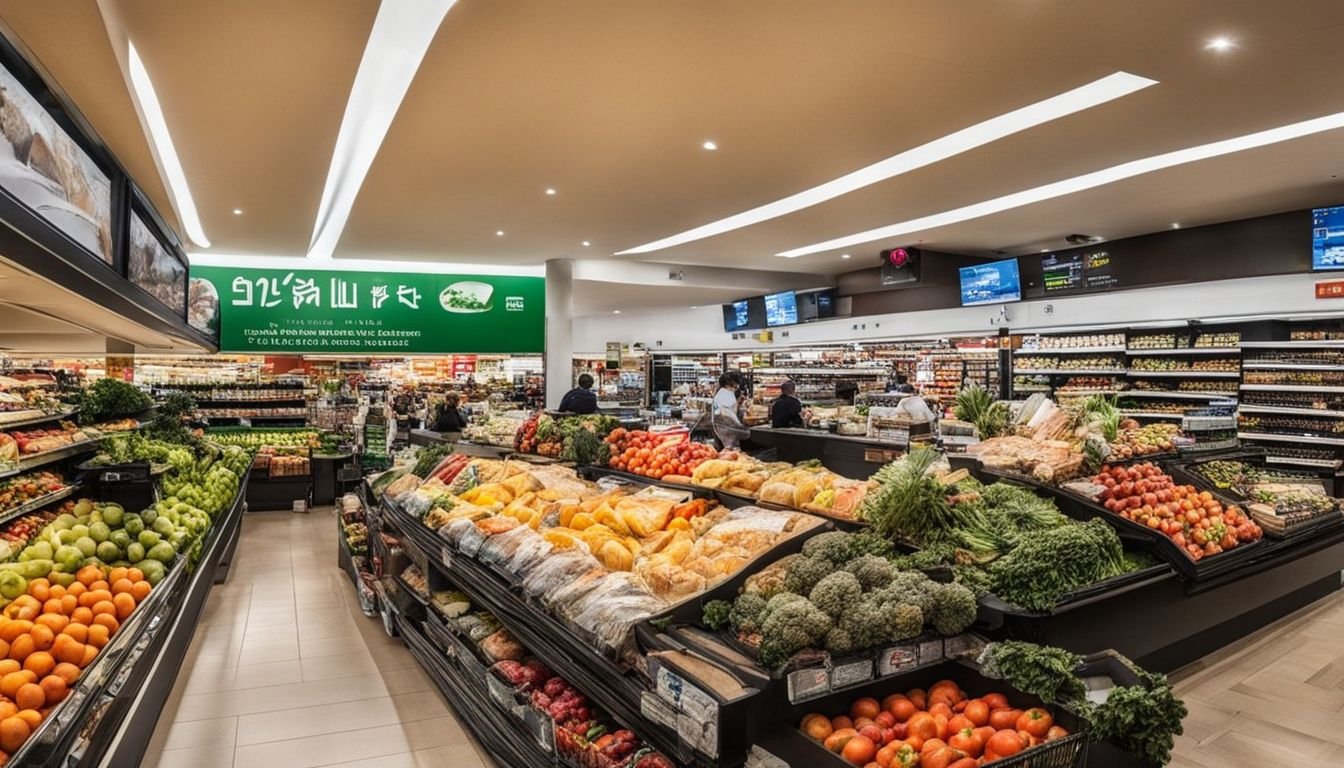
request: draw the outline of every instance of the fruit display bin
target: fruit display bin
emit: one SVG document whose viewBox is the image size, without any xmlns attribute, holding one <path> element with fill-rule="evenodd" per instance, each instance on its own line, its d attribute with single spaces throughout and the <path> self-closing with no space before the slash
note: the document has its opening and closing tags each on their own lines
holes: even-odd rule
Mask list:
<svg viewBox="0 0 1344 768">
<path fill-rule="evenodd" d="M 1201 464 L 1215 460 L 1233 460 L 1264 466 L 1264 453 L 1237 453 L 1162 464 L 1163 469 L 1181 482 L 1193 485 L 1200 489 L 1209 491 L 1225 505 L 1235 504 L 1244 507 L 1250 503 L 1246 497 L 1231 489 L 1221 488 L 1195 469 Z M 1282 533 L 1265 528 L 1265 538 L 1289 541 L 1298 541 L 1318 536 L 1333 529 L 1344 527 L 1344 515 L 1337 506 L 1334 512 L 1288 524 Z M 1322 472 L 1319 479 L 1327 493 L 1333 489 L 1333 473 Z"/>
<path fill-rule="evenodd" d="M 938 680 L 953 680 L 973 698 L 995 690 L 1006 694 L 1013 705 L 1022 708 L 1042 705 L 1039 698 L 1013 689 L 1004 682 L 985 678 L 973 663 L 950 660 L 942 663 L 914 670 L 907 674 L 874 682 L 869 685 L 833 694 L 788 708 L 776 722 L 776 727 L 764 733 L 758 742 L 766 751 L 790 765 L 812 768 L 843 768 L 852 764 L 798 730 L 798 725 L 809 713 L 820 713 L 828 717 L 848 712 L 852 701 L 862 697 L 871 697 L 881 701 L 885 696 L 918 688 L 926 689 Z M 1046 706 L 1057 722 L 1069 730 L 1069 735 L 993 762 L 995 768 L 1081 768 L 1087 764 L 1089 740 L 1084 722 L 1071 712 L 1058 706 Z"/>
<path fill-rule="evenodd" d="M 581 478 L 595 482 L 605 477 L 620 479 L 631 485 L 648 486 L 654 486 L 689 494 L 693 498 L 700 498 L 710 500 L 715 499 L 716 495 L 714 490 L 702 486 L 673 483 L 665 483 L 658 480 L 633 473 L 602 466 L 590 465 L 582 465 L 577 468 L 577 473 Z"/>
</svg>

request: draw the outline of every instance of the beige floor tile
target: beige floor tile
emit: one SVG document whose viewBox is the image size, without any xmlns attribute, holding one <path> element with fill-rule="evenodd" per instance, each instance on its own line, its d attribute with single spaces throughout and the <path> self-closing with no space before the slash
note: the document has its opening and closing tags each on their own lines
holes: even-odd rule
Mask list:
<svg viewBox="0 0 1344 768">
<path fill-rule="evenodd" d="M 301 682 L 302 678 L 301 670 L 295 660 L 246 665 L 226 669 L 210 670 L 199 674 L 194 670 L 188 670 L 189 677 L 184 692 L 188 694 L 200 694 L 265 687 Z"/>
<path fill-rule="evenodd" d="M 173 723 L 169 728 L 162 747 L 165 751 L 180 749 L 197 749 L 221 747 L 234 747 L 236 738 L 239 718 L 233 717 L 191 721 L 181 721 Z"/>
<path fill-rule="evenodd" d="M 178 721 L 242 715 L 307 707 L 388 696 L 388 691 L 380 675 L 365 675 L 356 677 L 334 679 L 184 696 L 177 717 Z"/>
<path fill-rule="evenodd" d="M 356 653 L 367 652 L 368 648 L 361 637 L 343 636 L 338 636 L 313 640 L 305 640 L 301 638 L 298 644 L 300 655 L 304 659 L 328 656 L 346 655 Z"/>
<path fill-rule="evenodd" d="M 345 731 L 317 736 L 238 747 L 235 751 L 235 763 L 240 766 L 285 766 L 289 768 L 309 768 L 343 762 L 360 762 L 373 758 L 397 755 L 411 751 L 410 743 L 400 724 L 380 727 Z"/>
<path fill-rule="evenodd" d="M 242 746 L 350 731 L 444 717 L 448 711 L 435 692 L 424 691 L 400 696 L 360 700 L 328 705 L 241 716 L 238 720 L 237 745 Z"/>
<path fill-rule="evenodd" d="M 141 768 L 235 768 L 235 750 L 231 747 L 214 747 L 212 748 L 192 748 L 165 750 L 156 756 L 148 756 Z"/>
<path fill-rule="evenodd" d="M 412 753 L 417 768 L 494 768 L 481 759 L 474 749 L 469 746 L 458 745 L 430 749 L 418 750 Z"/>
<path fill-rule="evenodd" d="M 402 669 L 390 670 L 380 667 L 380 675 L 389 694 L 394 695 L 419 691 L 436 690 L 434 684 L 425 671 L 411 658 L 411 664 Z"/>
<path fill-rule="evenodd" d="M 373 674 L 377 674 L 383 670 L 367 652 L 300 659 L 302 679 L 308 681 Z"/>
<path fill-rule="evenodd" d="M 418 760 L 417 753 L 402 753 L 398 754 L 350 762 L 337 763 L 322 768 L 420 768 L 421 764 Z M 472 768 L 472 764 L 449 761 L 436 763 L 441 768 Z"/>
</svg>

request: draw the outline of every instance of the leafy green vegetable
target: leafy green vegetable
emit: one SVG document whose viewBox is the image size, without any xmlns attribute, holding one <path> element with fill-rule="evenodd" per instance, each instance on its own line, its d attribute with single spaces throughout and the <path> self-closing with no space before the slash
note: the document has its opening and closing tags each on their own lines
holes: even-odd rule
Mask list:
<svg viewBox="0 0 1344 768">
<path fill-rule="evenodd" d="M 184 422 L 184 418 L 196 409 L 196 399 L 189 394 L 182 392 L 172 392 L 158 406 L 155 416 L 144 431 L 149 438 L 179 445 L 194 446 L 197 440 Z"/>
<path fill-rule="evenodd" d="M 924 546 L 958 539 L 957 529 L 976 526 L 974 508 L 950 504 L 943 483 L 930 472 L 940 456 L 934 449 L 922 446 L 913 449 L 901 460 L 885 466 L 873 476 L 880 486 L 867 495 L 858 516 L 870 522 L 877 533 L 890 538 L 903 538 Z"/>
<path fill-rule="evenodd" d="M 1103 521 L 1093 520 L 1086 523 L 1071 525 L 1039 532 L 1023 539 L 1017 548 L 991 565 L 990 570 L 995 594 L 1012 604 L 1031 610 L 1044 612 L 1053 609 L 1061 597 L 1071 591 L 1128 572 L 1122 545 L 1114 530 Z"/>
<path fill-rule="evenodd" d="M 114 378 L 101 378 L 91 385 L 79 396 L 80 422 L 89 424 L 127 417 L 141 413 L 152 407 L 153 401 L 147 394 L 132 384 Z"/>
<path fill-rule="evenodd" d="M 427 478 L 429 473 L 445 458 L 453 452 L 453 447 L 451 443 L 443 443 L 430 446 L 422 447 L 417 455 L 417 460 L 411 472 L 421 478 Z"/>
<path fill-rule="evenodd" d="M 1014 688 L 1039 697 L 1046 702 L 1065 702 L 1080 701 L 1086 696 L 1086 686 L 1076 673 L 1083 658 L 1066 650 L 1019 641 L 1005 641 L 988 644 L 978 660 L 986 677 L 1005 680 Z"/>
<path fill-rule="evenodd" d="M 1140 685 L 1118 687 L 1111 690 L 1105 702 L 1092 707 L 1086 716 L 1093 724 L 1095 737 L 1111 742 L 1129 751 L 1149 765 L 1166 765 L 1170 760 L 1170 752 L 1174 744 L 1174 736 L 1183 733 L 1182 719 L 1189 713 L 1186 707 L 1174 693 L 1165 676 L 1139 671 Z"/>
<path fill-rule="evenodd" d="M 717 630 L 729 624 L 730 616 L 733 609 L 733 604 L 722 600 L 715 600 L 703 604 L 702 609 L 703 613 L 702 618 L 703 624 L 710 629 Z"/>
</svg>

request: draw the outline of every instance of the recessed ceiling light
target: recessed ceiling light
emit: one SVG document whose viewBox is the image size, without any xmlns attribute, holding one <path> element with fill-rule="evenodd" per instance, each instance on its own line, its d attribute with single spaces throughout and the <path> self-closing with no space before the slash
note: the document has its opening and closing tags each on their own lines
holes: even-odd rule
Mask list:
<svg viewBox="0 0 1344 768">
<path fill-rule="evenodd" d="M 851 258 L 851 254 L 847 253 L 843 253 L 841 256 L 842 259 L 849 259 Z"/>
<path fill-rule="evenodd" d="M 495 234 L 498 236 L 504 236 L 505 232 L 502 230 L 497 230 Z"/>
<path fill-rule="evenodd" d="M 134 44 L 127 41 L 127 69 L 132 91 L 145 129 L 149 134 L 152 153 L 170 192 L 172 201 L 188 237 L 197 245 L 203 248 L 210 248 L 210 242 L 204 232 L 180 159 L 177 154 L 151 80 Z"/>
<path fill-rule="evenodd" d="M 702 145 L 703 149 L 710 151 L 714 151 L 718 149 L 717 143 L 713 141 L 705 141 Z"/>
<path fill-rule="evenodd" d="M 619 310 L 613 310 L 613 314 L 621 314 L 621 311 Z"/>
<path fill-rule="evenodd" d="M 553 196 L 557 194 L 556 189 L 552 188 L 547 188 L 544 193 L 549 196 Z"/>
<path fill-rule="evenodd" d="M 1234 45 L 1230 38 L 1223 36 L 1219 36 L 1208 41 L 1205 47 L 1208 50 L 1222 52 L 1232 49 Z"/>
<path fill-rule="evenodd" d="M 1049 249 L 1044 248 L 1039 251 L 1042 253 L 1048 253 L 1049 251 Z"/>
<path fill-rule="evenodd" d="M 240 208 L 236 208 L 231 212 L 235 215 L 242 215 L 244 211 Z"/>
<path fill-rule="evenodd" d="M 582 246 L 587 247 L 591 245 L 590 241 L 586 240 L 582 241 Z"/>
<path fill-rule="evenodd" d="M 1047 99 L 992 118 L 785 198 L 662 239 L 621 251 L 617 255 L 646 253 L 680 245 L 760 223 L 816 205 L 865 187 L 938 162 L 1027 129 L 1104 103 L 1154 85 L 1157 81 L 1122 72 L 1117 73 Z"/>
<path fill-rule="evenodd" d="M 337 137 L 308 252 L 309 258 L 330 259 L 342 234 L 360 188 L 431 42 L 435 37 L 442 21 L 457 0 L 431 0 L 417 3 L 380 3 L 350 93 Z"/>
<path fill-rule="evenodd" d="M 698 309 L 698 305 L 696 305 L 689 307 L 694 310 L 697 309 Z"/>
<path fill-rule="evenodd" d="M 970 205 L 781 252 L 776 256 L 793 258 L 906 235 L 962 222 L 1073 194 L 1164 169 L 1279 143 L 1344 127 L 1344 111 L 1317 118 L 1136 160 L 1067 179 L 1013 193 Z"/>
<path fill-rule="evenodd" d="M 1180 223 L 1178 222 L 1174 222 L 1170 225 L 1172 229 L 1180 229 L 1181 227 Z"/>
</svg>

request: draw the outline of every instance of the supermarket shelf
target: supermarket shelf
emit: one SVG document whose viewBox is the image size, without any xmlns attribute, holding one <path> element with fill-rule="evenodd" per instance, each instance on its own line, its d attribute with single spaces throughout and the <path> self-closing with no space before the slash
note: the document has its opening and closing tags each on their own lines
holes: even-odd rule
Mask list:
<svg viewBox="0 0 1344 768">
<path fill-rule="evenodd" d="M 1125 390 L 1120 396 L 1159 399 L 1177 399 L 1200 400 L 1225 399 L 1235 399 L 1238 395 L 1234 392 L 1194 392 L 1150 390 Z"/>
<path fill-rule="evenodd" d="M 1325 445 L 1344 446 L 1344 438 L 1332 438 L 1312 436 L 1279 434 L 1247 432 L 1238 432 L 1238 439 L 1303 443 Z"/>
<path fill-rule="evenodd" d="M 1084 397 L 1094 395 L 1114 395 L 1123 394 L 1123 391 L 1113 389 L 1091 390 L 1080 390 L 1058 389 L 1054 391 L 1057 397 Z"/>
<path fill-rule="evenodd" d="M 1180 420 L 1184 418 L 1184 414 L 1180 413 L 1149 412 L 1141 411 L 1129 411 L 1121 410 L 1121 416 L 1138 419 L 1146 418 L 1153 419 L 1171 419 Z"/>
<path fill-rule="evenodd" d="M 1237 371 L 1147 371 L 1131 369 L 1127 375 L 1131 377 L 1142 378 L 1166 378 L 1189 379 L 1239 379 L 1242 375 Z"/>
<path fill-rule="evenodd" d="M 55 450 L 31 455 L 21 459 L 17 468 L 0 471 L 0 478 L 7 478 L 75 456 L 94 450 L 102 438 L 97 438 L 74 444 Z"/>
<path fill-rule="evenodd" d="M 1129 356 L 1211 355 L 1218 354 L 1239 354 L 1241 350 L 1237 347 L 1189 347 L 1187 348 L 1147 349 L 1140 349 L 1130 348 L 1126 350 Z"/>
<path fill-rule="evenodd" d="M 76 492 L 80 487 L 80 483 L 72 483 L 60 490 L 42 497 L 31 500 L 24 504 L 6 511 L 0 511 L 0 525 L 7 523 L 15 519 L 55 502 L 67 498 Z"/>
<path fill-rule="evenodd" d="M 1288 407 L 1253 405 L 1242 404 L 1239 408 L 1240 412 L 1251 413 L 1282 414 L 1316 416 L 1331 418 L 1344 418 L 1344 411 Z"/>
<path fill-rule="evenodd" d="M 1344 365 L 1320 364 L 1290 363 L 1260 362 L 1247 361 L 1242 364 L 1243 370 L 1299 370 L 1322 371 L 1344 371 Z"/>
<path fill-rule="evenodd" d="M 1265 391 L 1269 392 L 1280 391 L 1305 392 L 1334 393 L 1344 393 L 1344 386 L 1306 385 L 1278 384 L 1242 384 L 1240 389 L 1244 391 Z"/>
<path fill-rule="evenodd" d="M 1275 349 L 1282 348 L 1344 348 L 1344 340 L 1320 340 L 1318 341 L 1267 341 L 1249 342 L 1243 341 L 1240 346 L 1244 349 L 1265 348 Z"/>
<path fill-rule="evenodd" d="M 1014 355 L 1069 355 L 1115 353 L 1121 353 L 1126 351 L 1125 346 L 1106 346 L 1102 347 L 1082 347 L 1062 349 L 1048 349 L 1040 348 L 1034 349 L 1022 348 L 1014 350 Z"/>
<path fill-rule="evenodd" d="M 1267 464 L 1296 466 L 1315 467 L 1335 470 L 1340 469 L 1341 461 L 1334 460 L 1305 459 L 1270 455 L 1264 459 Z"/>
<path fill-rule="evenodd" d="M 1015 392 L 1050 392 L 1053 388 L 1048 385 L 1013 385 L 1011 389 Z"/>
<path fill-rule="evenodd" d="M 1038 369 L 1034 370 L 1024 369 L 1013 369 L 1013 375 L 1092 375 L 1123 375 L 1127 373 L 1126 369 L 1077 369 L 1073 370 L 1057 369 Z"/>
<path fill-rule="evenodd" d="M 752 371 L 753 375 L 828 375 L 835 376 L 852 375 L 875 376 L 890 376 L 890 369 L 886 367 L 875 368 L 812 368 L 802 367 L 800 368 L 759 368 Z"/>
<path fill-rule="evenodd" d="M 46 423 L 70 418 L 78 414 L 78 409 L 55 414 L 51 414 L 12 421 L 0 421 L 0 431 L 9 430 L 33 425 Z"/>
</svg>

